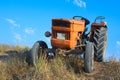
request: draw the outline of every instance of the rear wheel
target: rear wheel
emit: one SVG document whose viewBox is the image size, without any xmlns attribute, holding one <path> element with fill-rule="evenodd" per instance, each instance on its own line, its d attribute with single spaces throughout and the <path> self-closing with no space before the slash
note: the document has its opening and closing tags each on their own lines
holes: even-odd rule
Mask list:
<svg viewBox="0 0 120 80">
<path fill-rule="evenodd" d="M 36 65 L 40 56 L 44 54 L 45 50 L 48 48 L 47 44 L 43 41 L 37 41 L 33 46 L 30 52 L 27 57 L 28 60 L 27 61 L 29 65 L 37 66 Z"/>
<path fill-rule="evenodd" d="M 93 60 L 94 56 L 94 50 L 93 43 L 92 42 L 88 42 L 86 45 L 84 57 L 84 66 L 85 72 L 89 73 L 93 71 L 94 59 Z"/>
<path fill-rule="evenodd" d="M 95 51 L 94 56 L 95 61 L 102 62 L 104 58 L 106 51 L 107 35 L 107 27 L 99 27 L 97 28 L 93 27 L 92 31 L 93 31 L 90 37 L 91 37 L 91 41 L 93 42 L 94 46 L 94 53 Z"/>
</svg>

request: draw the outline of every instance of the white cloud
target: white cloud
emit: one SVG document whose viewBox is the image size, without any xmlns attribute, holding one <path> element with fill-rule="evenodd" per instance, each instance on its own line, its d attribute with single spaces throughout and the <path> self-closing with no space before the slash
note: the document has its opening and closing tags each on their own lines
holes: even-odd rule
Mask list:
<svg viewBox="0 0 120 80">
<path fill-rule="evenodd" d="M 30 27 L 27 28 L 23 31 L 28 34 L 34 34 L 34 29 Z"/>
<path fill-rule="evenodd" d="M 14 41 L 19 42 L 17 43 L 21 43 L 22 39 L 22 36 L 20 34 L 16 33 L 14 33 Z"/>
<path fill-rule="evenodd" d="M 120 46 L 120 41 L 117 41 L 116 44 Z"/>
<path fill-rule="evenodd" d="M 14 21 L 14 20 L 7 18 L 6 21 L 7 21 L 11 24 L 16 27 L 20 27 L 21 26 Z"/>
<path fill-rule="evenodd" d="M 74 0 L 74 2 L 77 6 L 86 8 L 86 2 L 85 2 L 82 0 Z"/>
</svg>

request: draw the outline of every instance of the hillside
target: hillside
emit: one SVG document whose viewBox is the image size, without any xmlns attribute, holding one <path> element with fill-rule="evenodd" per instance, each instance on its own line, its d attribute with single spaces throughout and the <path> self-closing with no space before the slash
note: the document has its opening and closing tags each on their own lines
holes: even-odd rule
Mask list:
<svg viewBox="0 0 120 80">
<path fill-rule="evenodd" d="M 58 56 L 54 59 L 49 62 L 42 58 L 39 59 L 39 64 L 38 62 L 37 67 L 34 67 L 28 66 L 26 62 L 25 63 L 25 58 L 26 54 L 29 54 L 29 49 L 21 48 L 19 47 L 20 50 L 16 51 L 14 50 L 16 49 L 14 46 L 14 49 L 12 48 L 8 51 L 9 50 L 5 51 L 4 49 L 0 55 L 0 80 L 120 80 L 120 62 L 118 62 L 114 61 L 111 57 L 111 59 L 107 61 L 109 62 L 105 62 L 97 63 L 99 62 L 94 62 L 94 71 L 91 73 L 85 73 L 84 70 L 84 63 L 83 59 L 79 59 L 74 57 L 69 58 L 65 57 Z"/>
</svg>

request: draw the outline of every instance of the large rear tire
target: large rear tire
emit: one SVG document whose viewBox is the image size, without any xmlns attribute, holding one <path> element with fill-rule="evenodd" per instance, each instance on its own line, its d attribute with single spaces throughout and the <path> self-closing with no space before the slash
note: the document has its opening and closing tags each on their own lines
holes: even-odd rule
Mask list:
<svg viewBox="0 0 120 80">
<path fill-rule="evenodd" d="M 30 52 L 27 57 L 28 66 L 29 65 L 36 66 L 37 63 L 40 56 L 44 54 L 45 50 L 48 48 L 47 44 L 43 41 L 37 41 L 33 46 Z"/>
<path fill-rule="evenodd" d="M 89 73 L 93 71 L 94 59 L 94 50 L 93 43 L 92 42 L 88 42 L 86 45 L 84 57 L 84 66 L 85 72 Z"/>
<path fill-rule="evenodd" d="M 96 27 L 98 28 L 94 27 L 92 29 L 92 33 L 90 37 L 92 42 L 93 42 L 94 46 L 94 60 L 100 62 L 101 62 L 105 59 L 104 58 L 106 51 L 107 35 L 107 27 Z"/>
</svg>

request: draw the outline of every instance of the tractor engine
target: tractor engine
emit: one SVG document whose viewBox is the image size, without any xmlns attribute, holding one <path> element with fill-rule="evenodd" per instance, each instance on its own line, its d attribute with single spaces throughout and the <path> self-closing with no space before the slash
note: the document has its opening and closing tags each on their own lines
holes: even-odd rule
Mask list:
<svg viewBox="0 0 120 80">
<path fill-rule="evenodd" d="M 82 42 L 81 37 L 79 36 L 83 35 L 84 32 L 86 28 L 85 25 L 86 24 L 84 19 L 78 20 L 74 18 L 70 20 L 64 19 L 52 19 L 52 30 L 51 37 L 52 35 L 51 40 L 51 44 L 53 47 L 60 48 L 70 49 L 75 48 L 76 45 L 77 47 L 78 41 L 78 40 Z M 49 35 L 46 35 L 47 37 L 51 34 L 48 32 L 45 33 Z"/>
</svg>

